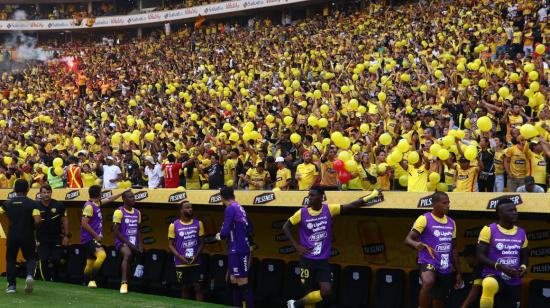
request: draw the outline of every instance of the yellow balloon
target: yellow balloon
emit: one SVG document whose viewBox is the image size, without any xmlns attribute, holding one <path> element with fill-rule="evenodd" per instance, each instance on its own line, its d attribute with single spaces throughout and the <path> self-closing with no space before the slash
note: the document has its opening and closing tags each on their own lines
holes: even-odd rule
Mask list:
<svg viewBox="0 0 550 308">
<path fill-rule="evenodd" d="M 317 124 L 319 128 L 324 128 L 328 126 L 328 120 L 326 118 L 322 118 L 318 120 Z"/>
<path fill-rule="evenodd" d="M 532 90 L 534 92 L 538 92 L 540 90 L 540 86 L 539 82 L 535 81 L 534 81 L 530 83 L 529 89 Z"/>
<path fill-rule="evenodd" d="M 525 124 L 520 127 L 520 133 L 524 138 L 529 139 L 533 138 L 537 136 L 538 136 L 539 132 L 533 125 L 529 124 Z"/>
<path fill-rule="evenodd" d="M 399 184 L 404 187 L 407 187 L 408 185 L 408 177 L 407 175 L 403 175 L 399 177 Z"/>
<path fill-rule="evenodd" d="M 330 108 L 326 105 L 324 104 L 320 106 L 320 110 L 322 114 L 324 114 L 328 113 L 329 109 Z"/>
<path fill-rule="evenodd" d="M 160 123 L 156 123 L 154 126 L 155 130 L 159 131 L 159 132 L 163 129 L 163 125 Z"/>
<path fill-rule="evenodd" d="M 13 161 L 13 158 L 9 156 L 5 156 L 4 159 L 4 163 L 7 165 L 11 165 Z"/>
<path fill-rule="evenodd" d="M 509 96 L 510 92 L 508 88 L 506 87 L 501 87 L 498 91 L 499 96 L 503 98 L 505 98 Z"/>
<path fill-rule="evenodd" d="M 538 80 L 539 79 L 539 75 L 537 71 L 532 71 L 528 73 L 528 76 L 529 80 L 534 81 Z"/>
<path fill-rule="evenodd" d="M 408 163 L 412 164 L 413 165 L 417 163 L 420 159 L 420 158 L 419 154 L 415 151 L 408 153 L 407 159 Z"/>
<path fill-rule="evenodd" d="M 482 116 L 484 117 L 480 117 L 477 121 L 477 125 L 479 129 L 483 132 L 486 132 L 491 130 L 493 125 L 492 126 L 492 122 L 490 118 L 486 116 Z"/>
<path fill-rule="evenodd" d="M 443 148 L 438 144 L 437 143 L 430 146 L 430 154 L 437 156 L 438 156 L 439 151 Z"/>
<path fill-rule="evenodd" d="M 307 121 L 310 126 L 314 127 L 318 125 L 319 120 L 315 116 L 311 115 L 312 116 L 309 116 Z"/>
<path fill-rule="evenodd" d="M 296 144 L 300 142 L 301 140 L 301 136 L 299 134 L 295 133 L 293 133 L 290 137 L 291 142 L 294 144 Z"/>
<path fill-rule="evenodd" d="M 383 133 L 379 138 L 379 142 L 383 145 L 389 145 L 391 143 L 392 139 L 391 135 L 387 133 Z"/>
<path fill-rule="evenodd" d="M 61 167 L 63 164 L 63 160 L 60 158 L 58 157 L 53 160 L 53 166 L 54 168 Z"/>
<path fill-rule="evenodd" d="M 384 102 L 386 100 L 387 96 L 385 92 L 380 92 L 380 94 L 379 92 L 377 96 L 379 100 L 379 101 Z"/>
<path fill-rule="evenodd" d="M 429 175 L 429 179 L 430 183 L 436 184 L 439 183 L 441 178 L 439 173 L 435 172 L 433 172 Z"/>
<path fill-rule="evenodd" d="M 230 140 L 235 142 L 239 140 L 239 136 L 236 132 L 232 132 L 229 137 L 229 141 Z"/>
<path fill-rule="evenodd" d="M 145 135 L 145 139 L 149 141 L 152 141 L 154 138 L 155 134 L 152 132 L 147 133 Z"/>
<path fill-rule="evenodd" d="M 54 169 L 54 173 L 58 176 L 61 176 L 64 172 L 63 168 L 59 167 L 57 167 Z"/>
<path fill-rule="evenodd" d="M 364 123 L 360 125 L 360 132 L 364 134 L 365 133 L 369 131 L 369 125 L 365 123 Z"/>
<path fill-rule="evenodd" d="M 466 149 L 464 152 L 464 157 L 470 161 L 476 159 L 477 155 L 478 155 L 476 146 L 471 145 L 469 147 L 468 145 Z"/>
<path fill-rule="evenodd" d="M 345 162 L 345 169 L 349 172 L 351 173 L 356 171 L 358 167 L 358 165 L 356 161 L 352 159 L 351 159 Z"/>
<path fill-rule="evenodd" d="M 397 149 L 402 153 L 407 153 L 405 152 L 409 151 L 410 146 L 407 140 L 403 139 L 402 139 L 398 142 L 397 147 Z"/>
<path fill-rule="evenodd" d="M 290 126 L 292 124 L 294 119 L 290 116 L 285 116 L 283 120 L 284 123 L 288 126 Z"/>
<path fill-rule="evenodd" d="M 488 84 L 487 80 L 483 79 L 480 79 L 478 83 L 478 85 L 479 87 L 485 89 L 483 88 L 487 88 Z"/>
<path fill-rule="evenodd" d="M 338 159 L 344 161 L 342 162 L 346 162 L 351 159 L 352 159 L 353 156 L 347 151 L 341 151 L 338 155 Z"/>
<path fill-rule="evenodd" d="M 95 136 L 91 135 L 87 135 L 85 138 L 85 141 L 90 144 L 93 145 L 96 143 L 96 139 Z"/>
</svg>

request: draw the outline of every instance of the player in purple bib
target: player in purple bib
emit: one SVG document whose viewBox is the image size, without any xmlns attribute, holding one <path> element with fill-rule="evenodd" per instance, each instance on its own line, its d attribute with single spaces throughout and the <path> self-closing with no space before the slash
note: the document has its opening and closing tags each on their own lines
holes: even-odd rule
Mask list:
<svg viewBox="0 0 550 308">
<path fill-rule="evenodd" d="M 345 212 L 351 209 L 363 206 L 372 199 L 379 196 L 379 191 L 375 190 L 368 196 L 345 205 L 335 204 L 323 204 L 324 188 L 316 186 L 310 189 L 308 196 L 309 203 L 308 207 L 301 208 L 284 224 L 283 231 L 294 247 L 300 255 L 301 276 L 302 282 L 306 290 L 306 294 L 302 299 L 296 300 L 290 300 L 286 303 L 289 308 L 311 306 L 328 298 L 331 294 L 331 273 L 328 261 L 331 255 L 332 231 L 332 217 Z M 295 225 L 299 225 L 300 243 L 297 242 L 292 233 L 291 228 Z"/>
<path fill-rule="evenodd" d="M 89 188 L 89 196 L 90 200 L 86 201 L 83 207 L 80 232 L 80 240 L 86 251 L 87 262 L 84 271 L 85 277 L 89 280 L 88 287 L 91 288 L 97 288 L 97 285 L 95 281 L 97 275 L 106 257 L 106 253 L 102 247 L 101 242 L 103 238 L 102 231 L 102 218 L 100 206 L 108 204 L 119 198 L 123 194 L 117 194 L 105 199 L 101 199 L 102 191 L 101 187 L 97 185 L 94 185 Z"/>
<path fill-rule="evenodd" d="M 453 285 L 452 268 L 454 267 L 456 274 L 454 288 L 462 288 L 462 277 L 460 264 L 458 260 L 458 253 L 456 245 L 456 226 L 454 220 L 447 216 L 450 202 L 447 194 L 443 192 L 436 192 L 431 197 L 433 208 L 431 212 L 421 215 L 415 222 L 411 230 L 405 240 L 405 244 L 417 250 L 418 252 L 418 263 L 420 266 L 420 278 L 422 282 L 419 297 L 419 307 L 423 308 L 428 307 L 444 307 L 449 296 Z"/>
<path fill-rule="evenodd" d="M 503 198 L 497 202 L 496 210 L 499 218 L 497 223 L 493 223 L 483 228 L 480 233 L 478 242 L 477 253 L 477 258 L 483 267 L 482 274 L 483 278 L 482 285 L 482 293 L 480 303 L 480 308 L 499 307 L 519 307 L 521 294 L 521 278 L 527 273 L 528 257 L 527 240 L 525 231 L 516 225 L 518 215 L 516 207 L 513 201 L 507 198 Z"/>
<path fill-rule="evenodd" d="M 204 301 L 204 297 L 201 285 L 204 277 L 201 267 L 200 253 L 202 252 L 203 244 L 204 228 L 202 222 L 193 218 L 193 213 L 192 204 L 186 200 L 180 204 L 180 217 L 170 224 L 168 232 L 169 249 L 174 256 L 174 260 L 178 282 L 182 285 L 182 298 L 191 299 L 191 289 L 193 289 L 195 294 L 195 300 L 200 301 Z"/>
<path fill-rule="evenodd" d="M 231 284 L 233 285 L 233 305 L 240 308 L 244 303 L 247 308 L 252 308 L 254 303 L 252 291 L 248 284 L 248 273 L 250 265 L 250 244 L 249 237 L 252 232 L 251 225 L 248 220 L 244 209 L 235 199 L 234 191 L 232 187 L 223 187 L 220 191 L 221 201 L 226 207 L 224 213 L 224 221 L 221 230 L 216 236 L 217 239 L 226 239 L 228 252 L 228 272 Z"/>
<path fill-rule="evenodd" d="M 123 205 L 116 210 L 113 215 L 113 230 L 115 237 L 115 248 L 122 254 L 121 271 L 121 282 L 120 293 L 124 294 L 128 293 L 128 282 L 129 265 L 135 256 L 138 261 L 139 260 L 142 252 L 142 247 L 139 229 L 141 221 L 141 214 L 139 210 L 134 208 L 135 202 L 135 197 L 132 191 L 125 191 L 122 195 Z M 141 262 L 137 261 L 138 265 Z"/>
</svg>

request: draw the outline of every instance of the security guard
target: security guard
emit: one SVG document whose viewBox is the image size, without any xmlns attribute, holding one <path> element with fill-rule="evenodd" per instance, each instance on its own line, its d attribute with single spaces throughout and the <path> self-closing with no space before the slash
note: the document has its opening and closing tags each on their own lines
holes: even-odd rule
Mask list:
<svg viewBox="0 0 550 308">
<path fill-rule="evenodd" d="M 4 203 L 0 209 L 0 213 L 5 213 L 10 221 L 8 232 L 7 241 L 6 259 L 8 288 L 5 290 L 8 294 L 16 292 L 16 262 L 19 249 L 21 249 L 27 265 L 27 274 L 25 291 L 30 294 L 33 289 L 33 275 L 35 271 L 36 264 L 35 255 L 35 242 L 34 229 L 41 223 L 40 214 L 34 201 L 27 197 L 29 186 L 27 180 L 19 179 L 14 182 L 14 189 L 16 196 Z"/>
<path fill-rule="evenodd" d="M 37 234 L 37 239 L 39 244 L 38 249 L 39 257 L 40 261 L 38 265 L 40 279 L 48 281 L 53 281 L 55 276 L 55 271 L 63 255 L 63 250 L 62 246 L 67 246 L 69 243 L 69 231 L 68 220 L 65 207 L 62 203 L 51 198 L 52 190 L 51 186 L 46 184 L 40 188 L 40 199 L 37 203 L 37 208 L 40 212 L 41 220 L 41 224 Z"/>
</svg>

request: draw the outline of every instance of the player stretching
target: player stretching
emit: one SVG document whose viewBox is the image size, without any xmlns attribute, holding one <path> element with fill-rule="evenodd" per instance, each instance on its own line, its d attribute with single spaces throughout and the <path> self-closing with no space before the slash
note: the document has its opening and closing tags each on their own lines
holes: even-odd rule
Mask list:
<svg viewBox="0 0 550 308">
<path fill-rule="evenodd" d="M 433 210 L 418 217 L 405 240 L 405 244 L 417 250 L 418 252 L 418 263 L 420 266 L 420 278 L 422 282 L 419 297 L 419 308 L 438 307 L 445 307 L 445 302 L 449 296 L 452 286 L 452 264 L 455 268 L 456 274 L 455 288 L 460 288 L 462 285 L 462 278 L 460 264 L 458 261 L 458 253 L 456 247 L 456 226 L 454 220 L 447 216 L 450 202 L 447 194 L 443 192 L 436 192 L 431 197 L 433 205 Z"/>
<path fill-rule="evenodd" d="M 180 203 L 180 217 L 170 224 L 168 231 L 169 249 L 174 256 L 174 261 L 176 268 L 176 274 L 178 281 L 182 287 L 182 298 L 191 299 L 191 288 L 194 288 L 195 298 L 198 301 L 204 301 L 204 297 L 201 285 L 203 278 L 203 274 L 200 267 L 201 261 L 199 256 L 202 251 L 203 245 L 204 228 L 202 221 L 193 218 L 193 213 L 192 204 L 186 200 Z"/>
<path fill-rule="evenodd" d="M 516 225 L 518 215 L 516 207 L 512 200 L 506 198 L 499 200 L 496 209 L 498 216 L 498 222 L 484 227 L 481 231 L 479 237 L 477 251 L 477 255 L 479 262 L 483 265 L 482 276 L 484 277 L 482 283 L 482 293 L 480 303 L 480 308 L 503 307 L 520 307 L 521 287 L 522 282 L 521 278 L 527 273 L 528 255 L 526 232 L 521 228 Z M 495 296 L 498 295 L 497 299 L 495 304 Z"/>
<path fill-rule="evenodd" d="M 106 257 L 106 253 L 102 247 L 101 242 L 103 238 L 102 231 L 102 218 L 100 206 L 110 203 L 119 198 L 123 194 L 117 194 L 105 199 L 101 199 L 102 188 L 98 185 L 94 185 L 89 188 L 89 196 L 90 200 L 85 202 L 83 209 L 80 232 L 80 240 L 85 249 L 87 259 L 84 274 L 89 281 L 88 286 L 90 288 L 97 288 L 96 279 L 97 274 L 101 267 Z"/>
<path fill-rule="evenodd" d="M 135 204 L 135 198 L 133 192 L 129 191 L 125 191 L 122 195 L 123 205 L 116 210 L 115 211 L 113 217 L 113 230 L 115 237 L 115 248 L 122 254 L 121 273 L 121 282 L 120 293 L 124 294 L 128 293 L 128 282 L 129 265 L 133 258 L 140 259 L 142 251 L 141 238 L 139 233 L 139 229 L 141 221 L 141 214 L 139 210 L 133 207 Z"/>
<path fill-rule="evenodd" d="M 327 298 L 331 295 L 331 276 L 330 267 L 328 262 L 331 253 L 332 231 L 332 217 L 346 212 L 354 208 L 360 207 L 364 205 L 373 198 L 379 196 L 379 191 L 375 190 L 368 196 L 344 205 L 336 204 L 323 204 L 324 191 L 322 187 L 312 187 L 308 193 L 309 206 L 301 208 L 292 216 L 288 220 L 283 226 L 283 230 L 285 234 L 300 255 L 301 278 L 308 293 L 301 299 L 297 300 L 290 300 L 286 303 L 289 308 L 311 306 Z M 299 244 L 291 233 L 291 227 L 299 224 L 300 242 Z"/>
<path fill-rule="evenodd" d="M 228 255 L 228 272 L 231 284 L 233 285 L 233 305 L 240 308 L 244 302 L 244 307 L 249 308 L 253 308 L 253 298 L 252 291 L 248 284 L 248 273 L 250 265 L 250 249 L 249 236 L 251 233 L 251 226 L 248 222 L 245 210 L 235 199 L 234 191 L 232 187 L 224 187 L 219 190 L 222 202 L 226 207 L 224 214 L 224 221 L 220 232 L 216 236 L 217 239 L 227 239 Z"/>
</svg>

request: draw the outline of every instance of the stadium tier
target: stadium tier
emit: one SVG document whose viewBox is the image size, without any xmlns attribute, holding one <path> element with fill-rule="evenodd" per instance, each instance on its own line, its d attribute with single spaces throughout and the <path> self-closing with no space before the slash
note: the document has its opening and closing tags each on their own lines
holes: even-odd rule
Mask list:
<svg viewBox="0 0 550 308">
<path fill-rule="evenodd" d="M 16 276 L 24 278 L 25 292 L 32 293 L 36 278 L 119 289 L 121 294 L 140 292 L 177 296 L 236 306 L 283 307 L 310 307 L 322 302 L 328 307 L 465 307 L 478 304 L 482 307 L 548 307 L 550 260 L 549 202 L 550 112 L 548 100 L 550 31 L 545 0 L 346 1 L 257 0 L 241 1 L 112 1 L 81 4 L 1 5 L 0 35 L 4 39 L 0 69 L 0 209 L 0 269 L 7 272 L 8 294 L 18 292 Z"/>
</svg>

